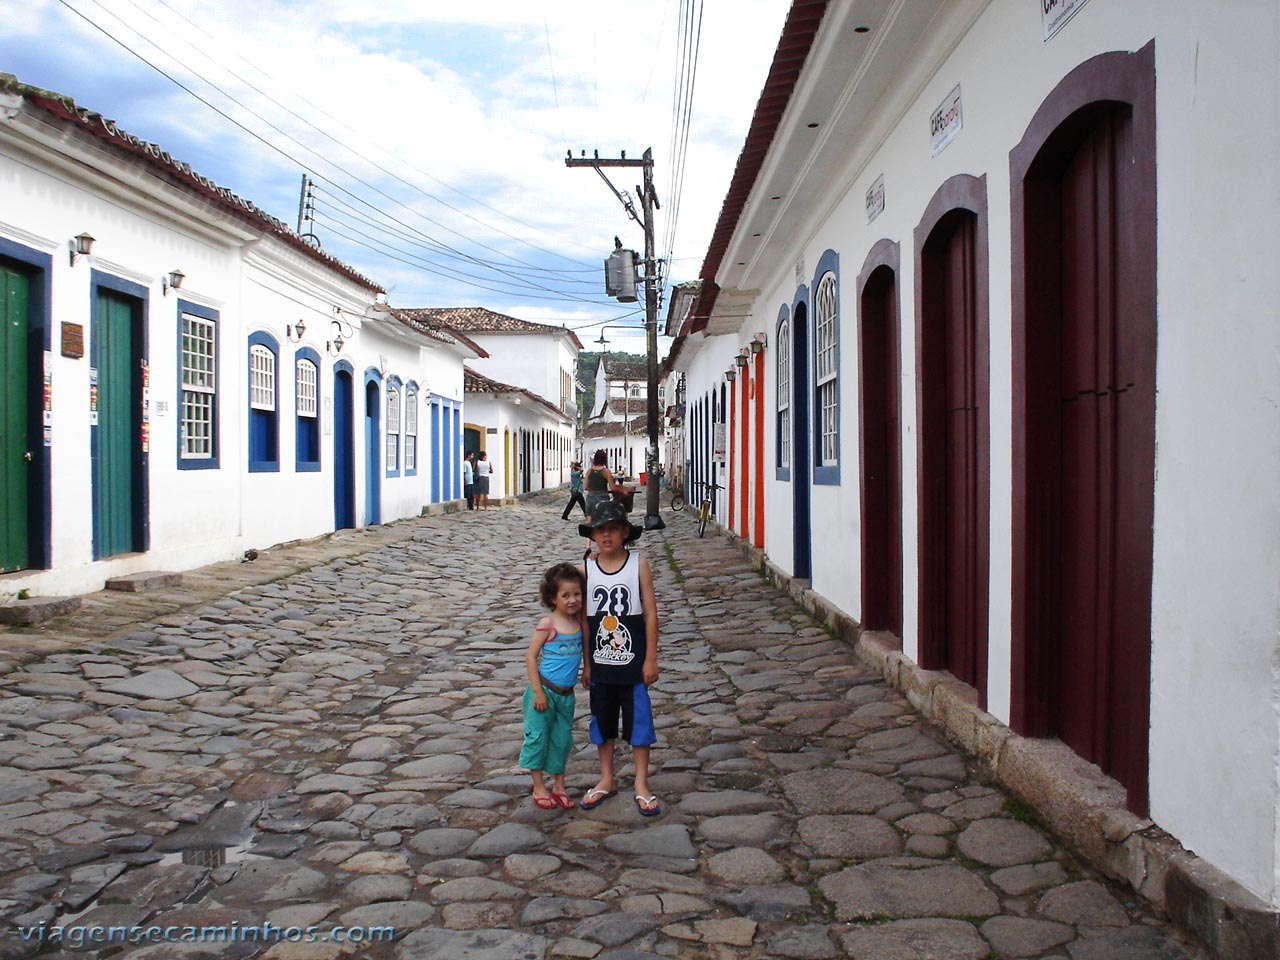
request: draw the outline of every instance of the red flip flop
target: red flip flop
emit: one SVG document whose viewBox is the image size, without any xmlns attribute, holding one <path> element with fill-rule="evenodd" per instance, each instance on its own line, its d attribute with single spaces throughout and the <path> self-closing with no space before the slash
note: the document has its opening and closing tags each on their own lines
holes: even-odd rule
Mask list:
<svg viewBox="0 0 1280 960">
<path fill-rule="evenodd" d="M 541 809 L 557 809 L 559 805 L 553 796 L 541 797 L 533 796 L 532 798 L 534 805 Z"/>
<path fill-rule="evenodd" d="M 552 793 L 551 797 L 562 809 L 574 809 L 577 805 L 575 801 L 570 798 L 567 794 L 561 793 Z"/>
</svg>

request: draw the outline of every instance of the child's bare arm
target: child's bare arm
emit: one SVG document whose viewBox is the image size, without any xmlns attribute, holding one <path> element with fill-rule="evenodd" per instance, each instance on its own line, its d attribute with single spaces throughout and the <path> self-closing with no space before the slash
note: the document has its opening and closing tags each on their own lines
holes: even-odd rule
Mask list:
<svg viewBox="0 0 1280 960">
<path fill-rule="evenodd" d="M 538 672 L 538 659 L 541 650 L 546 641 L 556 633 L 555 629 L 550 621 L 550 617 L 543 617 L 535 627 L 525 657 L 527 673 L 533 693 L 534 708 L 540 712 L 547 709 L 548 703 Z"/>
<path fill-rule="evenodd" d="M 639 584 L 644 611 L 646 639 L 646 654 L 642 677 L 646 687 L 657 681 L 659 675 L 658 650 L 659 621 L 650 566 L 646 558 L 642 556 L 639 559 Z"/>
</svg>

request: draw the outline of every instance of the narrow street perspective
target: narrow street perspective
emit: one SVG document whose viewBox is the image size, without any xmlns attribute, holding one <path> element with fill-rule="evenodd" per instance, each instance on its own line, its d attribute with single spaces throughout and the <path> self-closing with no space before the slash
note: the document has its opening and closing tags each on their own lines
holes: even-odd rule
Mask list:
<svg viewBox="0 0 1280 960">
<path fill-rule="evenodd" d="M 550 564 L 582 556 L 576 521 L 562 522 L 560 496 L 538 496 L 506 508 L 427 517 L 263 554 L 264 577 L 276 552 L 311 555 L 316 566 L 229 592 L 218 599 L 34 654 L 0 677 L 0 905 L 7 922 L 0 957 L 275 958 L 367 957 L 382 960 L 532 960 L 647 957 L 944 960 L 1053 957 L 1074 960 L 1196 960 L 1201 950 L 1128 893 L 1101 879 L 1039 827 L 1027 809 L 984 782 L 981 772 L 792 600 L 762 577 L 723 533 L 699 539 L 692 513 L 672 514 L 665 530 L 645 532 L 637 546 L 651 561 L 660 615 L 659 680 L 651 691 L 658 737 L 650 784 L 664 812 L 643 818 L 633 798 L 628 754 L 620 745 L 618 793 L 590 811 L 536 809 L 528 773 L 518 768 L 525 647 L 538 616 L 537 581 Z M 596 749 L 587 742 L 586 693 L 580 688 L 567 784 L 576 800 L 598 779 Z M 98 595 L 83 613 L 40 629 L 51 635 L 111 621 L 109 605 L 143 611 L 146 600 Z"/>
</svg>

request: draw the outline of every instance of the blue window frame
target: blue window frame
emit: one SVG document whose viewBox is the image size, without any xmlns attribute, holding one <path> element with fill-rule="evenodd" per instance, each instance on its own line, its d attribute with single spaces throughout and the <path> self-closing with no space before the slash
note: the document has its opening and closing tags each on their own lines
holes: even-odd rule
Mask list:
<svg viewBox="0 0 1280 960">
<path fill-rule="evenodd" d="M 813 466 L 813 484 L 818 485 L 838 485 L 840 481 L 840 367 L 839 258 L 835 251 L 828 249 L 821 256 L 814 276 L 812 308 L 813 350 L 813 414 L 811 418 Z"/>
<path fill-rule="evenodd" d="M 418 447 L 417 443 L 418 425 L 418 385 L 412 380 L 405 383 L 404 396 L 403 467 L 405 476 L 416 476 L 418 471 L 417 467 Z"/>
<path fill-rule="evenodd" d="M 177 303 L 179 331 L 178 343 L 177 426 L 177 469 L 182 470 L 216 469 L 219 465 L 218 394 L 219 312 L 182 300 Z"/>
<path fill-rule="evenodd" d="M 790 481 L 792 425 L 791 356 L 791 347 L 789 313 L 788 307 L 784 305 L 779 312 L 775 336 L 775 381 L 776 385 L 775 450 L 776 480 Z"/>
<path fill-rule="evenodd" d="M 320 358 L 317 351 L 309 347 L 298 348 L 295 355 L 295 468 L 297 472 L 318 472 L 321 468 L 320 415 L 321 404 L 320 383 Z"/>
<path fill-rule="evenodd" d="M 276 340 L 266 333 L 259 332 L 249 335 L 248 344 L 249 472 L 277 472 L 279 468 L 279 433 L 278 370 L 279 348 Z"/>
<path fill-rule="evenodd" d="M 385 464 L 387 477 L 396 477 L 400 475 L 402 384 L 400 378 L 393 376 L 388 379 L 386 386 L 386 459 Z"/>
</svg>

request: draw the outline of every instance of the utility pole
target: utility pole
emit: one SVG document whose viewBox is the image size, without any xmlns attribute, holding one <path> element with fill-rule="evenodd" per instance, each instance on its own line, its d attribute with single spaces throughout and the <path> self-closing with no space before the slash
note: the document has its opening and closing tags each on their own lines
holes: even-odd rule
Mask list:
<svg viewBox="0 0 1280 960">
<path fill-rule="evenodd" d="M 647 475 L 645 529 L 661 529 L 666 526 L 659 514 L 659 497 L 657 471 L 659 461 L 658 438 L 657 357 L 657 262 L 655 258 L 655 234 L 654 211 L 660 208 L 653 185 L 653 152 L 649 147 L 639 160 L 626 158 L 624 151 L 619 158 L 600 158 L 597 153 L 588 158 L 583 150 L 581 158 L 573 158 L 571 151 L 566 159 L 566 167 L 593 167 L 623 205 L 629 216 L 643 227 L 645 236 L 644 269 L 648 393 L 647 397 L 648 447 L 646 453 Z M 617 190 L 604 172 L 605 167 L 641 167 L 643 172 L 643 184 L 636 187 L 643 216 L 638 215 L 630 198 Z"/>
</svg>

